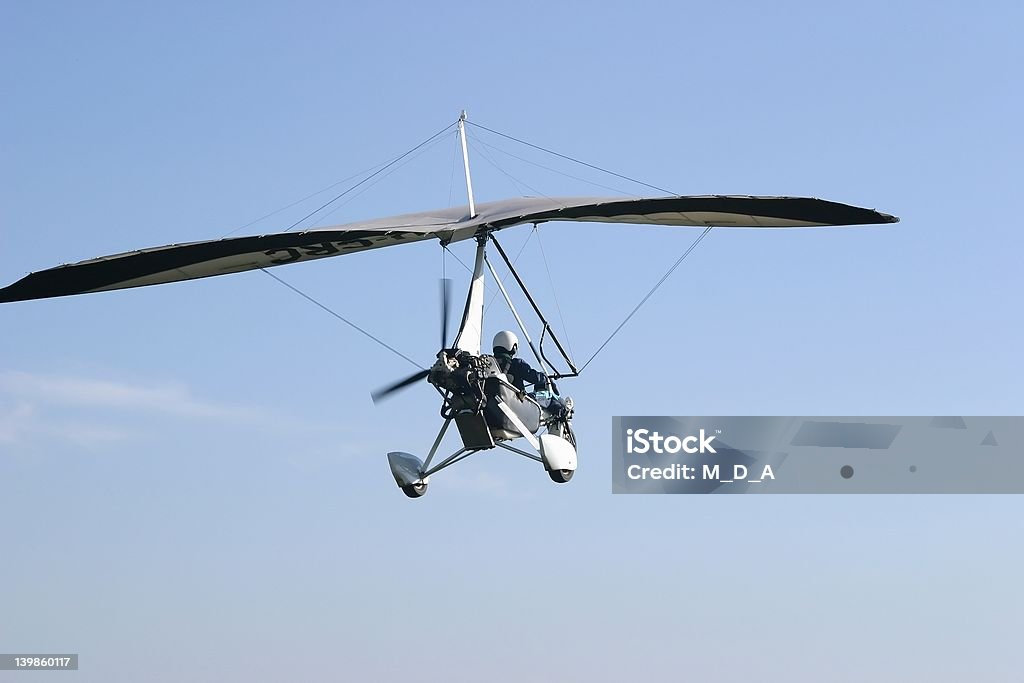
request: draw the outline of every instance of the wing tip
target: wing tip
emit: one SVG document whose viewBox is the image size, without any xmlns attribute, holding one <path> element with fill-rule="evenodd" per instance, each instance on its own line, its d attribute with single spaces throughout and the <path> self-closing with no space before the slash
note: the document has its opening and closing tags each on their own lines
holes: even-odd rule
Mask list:
<svg viewBox="0 0 1024 683">
<path fill-rule="evenodd" d="M 897 216 L 885 213 L 874 209 L 869 210 L 878 217 L 878 220 L 872 222 L 876 224 L 894 224 L 900 222 L 900 218 Z"/>
</svg>

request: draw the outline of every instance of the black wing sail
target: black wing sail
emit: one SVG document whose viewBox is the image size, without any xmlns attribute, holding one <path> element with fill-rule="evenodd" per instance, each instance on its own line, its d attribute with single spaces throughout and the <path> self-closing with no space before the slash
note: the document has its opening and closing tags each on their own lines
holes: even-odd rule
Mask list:
<svg viewBox="0 0 1024 683">
<path fill-rule="evenodd" d="M 33 273 L 6 288 L 0 290 L 0 303 L 71 295 L 167 283 L 239 272 L 361 251 L 428 238 L 430 234 L 397 232 L 375 233 L 363 231 L 324 231 L 315 233 L 285 233 L 165 246 L 103 257 Z"/>
<path fill-rule="evenodd" d="M 596 198 L 520 198 L 478 205 L 478 215 L 468 216 L 465 208 L 439 210 L 326 228 L 162 246 L 87 260 L 36 272 L 0 290 L 0 303 L 48 298 L 153 285 L 254 270 L 434 238 L 446 243 L 474 237 L 480 230 L 497 230 L 522 224 L 558 221 L 627 223 L 672 226 L 774 228 L 857 225 L 897 222 L 895 217 L 868 209 L 818 199 L 779 197 L 705 196 L 643 199 Z"/>
</svg>

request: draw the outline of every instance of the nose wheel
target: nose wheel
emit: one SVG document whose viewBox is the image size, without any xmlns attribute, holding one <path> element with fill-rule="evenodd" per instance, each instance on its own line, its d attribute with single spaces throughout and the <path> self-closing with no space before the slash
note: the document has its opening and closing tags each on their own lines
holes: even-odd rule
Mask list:
<svg viewBox="0 0 1024 683">
<path fill-rule="evenodd" d="M 401 489 L 406 496 L 412 498 L 418 498 L 423 496 L 427 491 L 427 484 L 421 483 L 417 484 L 402 486 Z"/>
<path fill-rule="evenodd" d="M 552 470 L 547 472 L 551 480 L 556 483 L 568 483 L 572 478 L 575 470 L 560 469 L 562 470 Z"/>
</svg>

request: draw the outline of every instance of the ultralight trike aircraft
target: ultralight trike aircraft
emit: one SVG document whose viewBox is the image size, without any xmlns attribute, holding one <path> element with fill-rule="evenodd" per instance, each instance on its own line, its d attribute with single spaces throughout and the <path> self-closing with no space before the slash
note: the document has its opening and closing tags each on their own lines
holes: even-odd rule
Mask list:
<svg viewBox="0 0 1024 683">
<path fill-rule="evenodd" d="M 580 371 L 564 348 L 494 234 L 512 226 L 564 221 L 698 227 L 704 230 L 676 264 L 714 227 L 778 228 L 896 223 L 899 218 L 873 210 L 813 198 L 734 196 L 670 196 L 640 199 L 606 198 L 519 198 L 476 205 L 473 198 L 464 114 L 441 133 L 457 125 L 465 170 L 469 206 L 319 228 L 163 246 L 106 256 L 36 272 L 0 290 L 0 303 L 31 300 L 160 284 L 260 269 L 426 240 L 438 240 L 442 246 L 468 239 L 476 240 L 475 260 L 461 323 L 451 344 L 447 340 L 448 286 L 443 287 L 441 345 L 435 364 L 373 395 L 376 400 L 425 378 L 441 395 L 444 422 L 425 460 L 401 451 L 387 454 L 394 480 L 406 495 L 419 498 L 426 492 L 430 476 L 478 452 L 499 447 L 541 463 L 554 482 L 568 483 L 577 467 L 576 441 L 571 426 L 573 400 L 559 396 L 557 380 L 577 376 Z M 516 321 L 528 347 L 549 381 L 530 394 L 510 381 L 493 355 L 482 352 L 485 273 L 489 271 Z M 535 344 L 486 253 L 492 244 L 541 322 L 541 331 Z M 434 457 L 451 422 L 456 422 L 463 447 L 434 464 Z M 559 371 L 545 353 L 545 342 L 550 340 L 568 368 Z M 510 444 L 521 437 L 533 452 Z"/>
</svg>

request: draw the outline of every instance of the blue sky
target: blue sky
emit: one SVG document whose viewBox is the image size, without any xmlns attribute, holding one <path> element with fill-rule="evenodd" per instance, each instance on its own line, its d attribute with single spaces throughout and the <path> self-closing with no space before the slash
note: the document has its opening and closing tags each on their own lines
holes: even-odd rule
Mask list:
<svg viewBox="0 0 1024 683">
<path fill-rule="evenodd" d="M 1021 501 L 1016 497 L 613 497 L 610 492 L 611 415 L 1020 414 L 1022 379 L 1020 183 L 1020 9 L 1015 3 L 697 4 L 639 2 L 599 9 L 589 2 L 495 5 L 106 3 L 6 3 L 1 15 L 0 281 L 5 285 L 36 269 L 134 248 L 218 237 L 329 184 L 391 159 L 469 111 L 470 120 L 679 193 L 804 194 L 878 208 L 903 218 L 897 226 L 801 231 L 714 231 L 579 380 L 562 388 L 576 399 L 581 469 L 570 485 L 557 487 L 527 461 L 487 452 L 437 477 L 425 499 L 410 502 L 393 486 L 384 457 L 389 449 L 425 453 L 438 425 L 436 398 L 424 386 L 374 408 L 368 394 L 411 368 L 259 272 L 161 287 L 0 306 L 0 586 L 0 651 L 80 652 L 80 681 L 304 679 L 313 678 L 495 680 L 745 679 L 805 681 L 1020 679 L 1011 656 L 1024 623 Z M 692 229 L 564 224 L 539 229 L 569 341 L 585 359 L 696 236 Z M 276 270 L 277 274 L 424 363 L 436 348 L 438 248 L 413 245 Z M 453 138 L 448 137 L 317 224 L 333 224 L 464 202 Z M 524 192 L 508 175 L 550 196 L 609 192 L 508 157 L 508 152 L 629 192 L 646 190 L 543 158 L 471 127 L 474 178 L 479 202 Z M 555 304 L 536 237 L 525 228 L 502 235 L 553 317 Z M 314 199 L 241 231 L 278 232 L 317 206 Z M 497 305 L 489 311 L 489 333 L 509 323 Z"/>
</svg>

